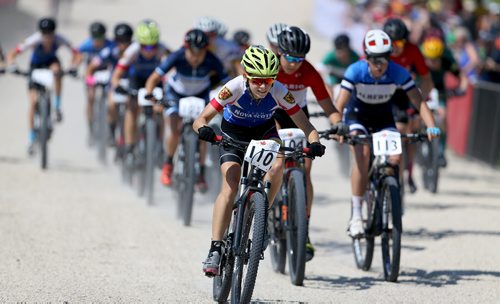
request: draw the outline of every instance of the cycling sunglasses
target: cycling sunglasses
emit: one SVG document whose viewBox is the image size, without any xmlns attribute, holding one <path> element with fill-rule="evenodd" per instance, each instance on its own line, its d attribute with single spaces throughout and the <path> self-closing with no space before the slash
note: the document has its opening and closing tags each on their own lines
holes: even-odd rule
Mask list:
<svg viewBox="0 0 500 304">
<path fill-rule="evenodd" d="M 247 77 L 249 80 L 249 82 L 257 86 L 260 86 L 264 84 L 267 86 L 267 85 L 271 85 L 274 82 L 275 78 L 270 78 L 272 77 L 267 78 L 263 78 L 253 77 L 247 76 Z"/>
<path fill-rule="evenodd" d="M 405 45 L 406 41 L 405 39 L 399 39 L 401 40 L 396 40 L 392 41 L 392 45 L 395 47 L 402 49 Z"/>
<path fill-rule="evenodd" d="M 285 54 L 283 55 L 286 60 L 287 61 L 291 63 L 299 63 L 304 61 L 305 59 L 305 57 L 298 57 L 287 54 Z"/>
<path fill-rule="evenodd" d="M 156 50 L 158 46 L 156 45 L 141 45 L 141 49 L 142 51 L 151 52 Z"/>
<path fill-rule="evenodd" d="M 385 56 L 380 56 L 376 57 L 374 56 L 370 56 L 366 58 L 368 59 L 367 60 L 371 62 L 372 64 L 379 65 L 387 64 L 389 62 L 389 58 Z"/>
</svg>

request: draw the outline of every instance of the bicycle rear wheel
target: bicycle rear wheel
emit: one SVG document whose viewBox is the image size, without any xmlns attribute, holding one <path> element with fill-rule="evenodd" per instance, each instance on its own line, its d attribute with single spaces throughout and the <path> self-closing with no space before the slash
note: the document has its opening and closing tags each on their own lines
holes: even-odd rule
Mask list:
<svg viewBox="0 0 500 304">
<path fill-rule="evenodd" d="M 241 240 L 236 253 L 232 282 L 231 303 L 249 303 L 254 289 L 259 265 L 263 251 L 265 232 L 267 202 L 263 194 L 259 192 L 255 192 L 250 196 L 241 225 Z"/>
<path fill-rule="evenodd" d="M 364 237 L 358 238 L 353 239 L 352 244 L 353 251 L 356 264 L 357 268 L 366 271 L 368 271 L 371 267 L 373 257 L 374 247 L 374 230 L 376 211 L 376 205 L 374 193 L 373 189 L 370 189 L 369 196 L 366 201 L 363 202 L 362 207 L 362 215 L 364 227 L 366 232 Z"/>
<path fill-rule="evenodd" d="M 281 211 L 282 205 L 281 199 L 278 194 L 271 209 L 269 210 L 268 217 L 268 226 L 270 237 L 270 242 L 269 247 L 272 267 L 274 271 L 280 273 L 285 274 L 286 256 L 286 236 L 283 228 L 283 220 L 281 215 Z"/>
<path fill-rule="evenodd" d="M 232 243 L 231 236 L 228 236 L 227 231 L 224 237 L 225 248 L 223 252 L 219 276 L 213 277 L 213 297 L 214 301 L 221 303 L 226 303 L 231 287 L 232 277 L 234 262 L 234 256 L 231 249 Z"/>
<path fill-rule="evenodd" d="M 94 134 L 97 138 L 97 153 L 98 159 L 102 164 L 106 164 L 106 153 L 108 133 L 107 122 L 107 112 L 106 95 L 102 86 L 98 86 L 96 89 L 96 102 L 95 106 L 94 117 L 95 125 Z"/>
<path fill-rule="evenodd" d="M 38 102 L 40 119 L 39 136 L 39 141 L 41 153 L 41 168 L 45 170 L 47 168 L 48 156 L 48 142 L 49 138 L 50 108 L 50 101 L 49 97 L 45 94 L 41 94 Z"/>
<path fill-rule="evenodd" d="M 400 261 L 401 245 L 402 224 L 401 211 L 401 205 L 399 193 L 399 189 L 395 177 L 386 177 L 383 182 L 382 189 L 382 227 L 383 229 L 381 237 L 382 256 L 384 273 L 384 277 L 386 281 L 396 282 L 399 274 Z"/>
<path fill-rule="evenodd" d="M 155 158 L 155 146 L 157 142 L 156 139 L 156 123 L 154 119 L 150 118 L 146 120 L 146 149 L 145 172 L 145 191 L 147 203 L 152 206 L 154 197 L 154 180 Z"/>
<path fill-rule="evenodd" d="M 286 231 L 287 239 L 287 251 L 290 276 L 292 284 L 299 286 L 303 284 L 304 276 L 305 272 L 306 256 L 307 228 L 306 199 L 305 180 L 303 172 L 298 170 L 292 170 L 289 176 L 287 186 L 288 200 L 288 214 Z"/>
</svg>

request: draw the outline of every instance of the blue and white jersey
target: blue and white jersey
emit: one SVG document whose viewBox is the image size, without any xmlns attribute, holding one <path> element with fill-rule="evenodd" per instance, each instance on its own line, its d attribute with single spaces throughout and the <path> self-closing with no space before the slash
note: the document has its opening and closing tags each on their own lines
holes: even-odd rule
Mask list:
<svg viewBox="0 0 500 304">
<path fill-rule="evenodd" d="M 252 127 L 261 125 L 273 119 L 273 115 L 276 110 L 280 108 L 284 110 L 291 116 L 301 110 L 297 104 L 293 96 L 283 84 L 276 80 L 268 93 L 263 99 L 257 101 L 252 98 L 243 76 L 240 75 L 226 83 L 219 91 L 217 95 L 211 100 L 210 104 L 219 112 L 224 111 L 223 116 L 225 120 L 232 124 L 247 127 Z"/>
<path fill-rule="evenodd" d="M 16 53 L 21 53 L 29 49 L 33 49 L 33 53 L 31 59 L 31 65 L 37 65 L 49 63 L 57 59 L 56 54 L 57 51 L 60 46 L 63 46 L 70 50 L 74 55 L 76 51 L 72 46 L 70 42 L 64 37 L 58 34 L 55 34 L 54 41 L 48 50 L 43 47 L 42 36 L 41 32 L 36 32 L 27 38 L 21 43 L 16 46 Z"/>
<path fill-rule="evenodd" d="M 210 52 L 207 52 L 204 61 L 196 67 L 192 67 L 188 62 L 185 55 L 185 48 L 183 47 L 168 56 L 154 71 L 163 77 L 170 69 L 175 68 L 175 73 L 167 79 L 167 84 L 177 93 L 184 96 L 194 96 L 208 89 L 211 85 L 210 76 L 217 75 L 220 80 L 227 78 L 223 66 L 220 60 Z"/>
<path fill-rule="evenodd" d="M 103 47 L 99 48 L 96 48 L 93 43 L 93 39 L 92 38 L 88 38 L 79 46 L 78 51 L 79 53 L 86 54 L 86 62 L 89 63 L 92 59 L 94 57 L 99 54 L 99 52 L 105 48 L 114 46 L 114 42 L 108 39 L 105 39 Z"/>
<path fill-rule="evenodd" d="M 106 47 L 101 50 L 97 56 L 96 56 L 92 59 L 92 63 L 97 66 L 104 66 L 108 67 L 110 66 L 114 69 L 118 62 L 121 56 L 119 47 L 115 45 L 107 47 Z"/>
<path fill-rule="evenodd" d="M 391 61 L 390 61 L 387 69 L 382 77 L 375 79 L 370 75 L 368 64 L 364 59 L 350 65 L 345 72 L 344 77 L 341 83 L 341 87 L 351 92 L 351 98 L 346 108 L 359 113 L 370 116 L 385 113 L 392 113 L 392 106 L 389 102 L 398 87 L 406 92 L 415 87 L 415 83 L 408 71 L 401 66 Z"/>
<path fill-rule="evenodd" d="M 156 48 L 156 52 L 154 56 L 150 58 L 146 58 L 142 55 L 140 51 L 141 47 L 138 42 L 133 42 L 124 52 L 122 56 L 119 60 L 116 66 L 123 70 L 128 70 L 129 76 L 132 78 L 147 79 L 155 69 L 161 62 L 162 58 L 166 55 L 167 47 L 163 44 L 159 42 Z"/>
</svg>

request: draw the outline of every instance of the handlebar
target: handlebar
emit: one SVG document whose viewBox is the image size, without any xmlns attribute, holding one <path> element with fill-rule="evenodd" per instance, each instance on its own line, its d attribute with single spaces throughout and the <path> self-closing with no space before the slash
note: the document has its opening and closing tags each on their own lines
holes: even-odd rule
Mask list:
<svg viewBox="0 0 500 304">
<path fill-rule="evenodd" d="M 347 135 L 343 137 L 346 143 L 351 145 L 362 144 L 371 144 L 372 134 L 359 134 L 355 135 Z M 426 141 L 429 136 L 425 133 L 408 133 L 406 134 L 401 134 L 401 139 L 403 139 L 410 143 L 421 141 Z M 319 131 L 320 138 L 323 138 L 329 140 L 338 140 L 337 138 L 329 136 L 335 134 L 331 129 L 327 129 L 329 130 Z"/>
<path fill-rule="evenodd" d="M 214 145 L 221 145 L 234 148 L 243 152 L 245 152 L 249 143 L 250 142 L 236 140 L 231 138 L 220 135 L 216 135 Z M 291 157 L 300 157 L 304 155 L 304 154 L 308 157 L 314 157 L 310 155 L 310 148 L 304 147 L 297 147 L 295 148 L 280 146 L 280 152 L 293 152 Z"/>
</svg>

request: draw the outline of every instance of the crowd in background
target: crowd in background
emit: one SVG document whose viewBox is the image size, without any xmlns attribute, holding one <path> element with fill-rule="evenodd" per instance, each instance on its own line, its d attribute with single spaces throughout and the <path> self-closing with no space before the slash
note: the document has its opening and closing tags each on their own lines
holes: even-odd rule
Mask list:
<svg viewBox="0 0 500 304">
<path fill-rule="evenodd" d="M 499 1 L 477 0 L 432 0 L 428 1 L 420 0 L 316 0 L 313 21 L 313 25 L 319 33 L 334 39 L 341 34 L 346 34 L 351 40 L 352 49 L 362 55 L 361 40 L 365 32 L 374 28 L 381 28 L 388 18 L 398 17 L 404 21 L 410 31 L 409 41 L 417 45 L 421 45 L 422 41 L 431 36 L 440 38 L 453 53 L 457 62 L 468 78 L 469 82 L 473 84 L 480 80 L 500 83 L 500 5 Z"/>
</svg>

